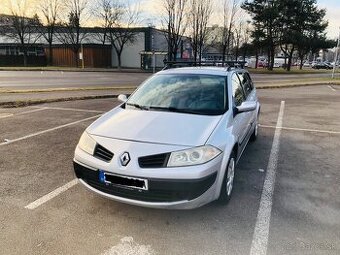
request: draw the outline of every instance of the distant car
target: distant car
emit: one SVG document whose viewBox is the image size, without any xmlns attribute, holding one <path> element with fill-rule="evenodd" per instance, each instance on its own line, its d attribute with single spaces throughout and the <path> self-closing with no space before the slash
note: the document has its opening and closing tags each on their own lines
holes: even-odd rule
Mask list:
<svg viewBox="0 0 340 255">
<path fill-rule="evenodd" d="M 267 63 L 265 62 L 259 61 L 257 66 L 259 67 L 263 67 L 263 68 L 267 67 Z"/>
<path fill-rule="evenodd" d="M 334 68 L 329 64 L 324 62 L 320 62 L 322 63 L 317 63 L 313 65 L 312 66 L 313 69 L 330 69 Z"/>
<path fill-rule="evenodd" d="M 101 117 L 88 127 L 81 137 L 75 151 L 74 162 L 75 174 L 83 185 L 92 191 L 107 198 L 130 204 L 148 207 L 161 208 L 184 209 L 196 208 L 215 200 L 227 203 L 231 197 L 234 184 L 235 168 L 249 140 L 255 140 L 258 134 L 260 106 L 253 83 L 248 72 L 241 69 L 231 69 L 219 67 L 191 67 L 165 70 L 156 74 L 145 82 L 127 99 L 125 95 L 120 95 L 121 104 Z"/>
<path fill-rule="evenodd" d="M 313 64 L 307 61 L 305 61 L 303 65 L 305 67 L 309 67 Z"/>
</svg>

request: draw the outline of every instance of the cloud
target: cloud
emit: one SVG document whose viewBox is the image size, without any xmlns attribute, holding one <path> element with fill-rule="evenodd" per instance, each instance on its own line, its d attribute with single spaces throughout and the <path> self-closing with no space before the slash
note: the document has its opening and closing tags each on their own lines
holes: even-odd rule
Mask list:
<svg viewBox="0 0 340 255">
<path fill-rule="evenodd" d="M 327 29 L 327 33 L 328 37 L 333 39 L 338 37 L 339 33 L 340 19 L 340 14 L 339 16 L 340 10 L 340 1 L 338 0 L 320 0 L 319 3 L 319 7 L 322 8 L 326 9 L 326 15 L 325 19 L 329 21 L 329 25 Z"/>
</svg>

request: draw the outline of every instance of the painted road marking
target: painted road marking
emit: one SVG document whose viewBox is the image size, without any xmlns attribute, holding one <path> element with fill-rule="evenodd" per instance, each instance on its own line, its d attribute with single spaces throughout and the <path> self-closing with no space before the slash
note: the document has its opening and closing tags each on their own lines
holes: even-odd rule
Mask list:
<svg viewBox="0 0 340 255">
<path fill-rule="evenodd" d="M 101 114 L 95 116 L 83 119 L 66 124 L 52 128 L 45 130 L 41 131 L 28 135 L 18 138 L 11 140 L 6 141 L 8 142 L 4 142 L 0 143 L 0 146 L 8 145 L 19 141 L 27 139 L 33 137 L 43 134 L 47 133 L 64 128 L 70 126 L 87 121 L 93 119 L 97 118 L 101 116 Z"/>
<path fill-rule="evenodd" d="M 319 133 L 336 134 L 340 134 L 340 131 L 321 130 L 313 129 L 294 128 L 288 127 L 279 127 L 279 129 L 286 130 L 298 131 L 309 132 Z M 260 127 L 267 128 L 278 128 L 274 126 L 263 125 L 259 125 Z"/>
<path fill-rule="evenodd" d="M 329 87 L 332 91 L 336 92 L 338 90 L 334 89 L 331 85 L 328 85 L 328 89 Z"/>
<path fill-rule="evenodd" d="M 42 197 L 31 203 L 24 207 L 27 209 L 33 210 L 52 199 L 64 192 L 76 185 L 78 183 L 78 179 L 75 179 L 58 188 Z"/>
<path fill-rule="evenodd" d="M 11 113 L 0 113 L 0 119 L 5 118 L 7 118 L 13 116 L 13 114 Z"/>
<path fill-rule="evenodd" d="M 103 253 L 101 254 L 104 255 L 118 255 L 116 254 L 123 255 L 151 255 L 156 254 L 154 250 L 152 249 L 150 245 L 141 245 L 134 241 L 133 237 L 127 236 L 121 239 L 119 244 L 114 246 L 110 249 Z"/>
<path fill-rule="evenodd" d="M 104 111 L 91 110 L 83 109 L 70 108 L 54 107 L 46 107 L 46 109 L 57 110 L 72 111 L 82 112 L 97 113 L 104 113 Z"/>
<path fill-rule="evenodd" d="M 261 197 L 260 206 L 258 212 L 250 251 L 250 255 L 266 255 L 268 242 L 269 230 L 273 198 L 274 189 L 275 185 L 276 171 L 278 160 L 280 143 L 281 129 L 283 121 L 284 110 L 285 106 L 285 101 L 281 101 L 281 104 L 276 126 L 274 137 L 270 154 L 268 163 L 267 170 L 262 193 Z"/>
<path fill-rule="evenodd" d="M 14 116 L 24 115 L 26 114 L 33 113 L 41 111 L 48 109 L 44 107 L 42 108 L 40 108 L 32 110 L 21 112 L 13 114 L 8 114 L 10 113 L 4 114 L 5 115 L 0 114 L 0 119 L 2 118 L 6 118 Z"/>
</svg>

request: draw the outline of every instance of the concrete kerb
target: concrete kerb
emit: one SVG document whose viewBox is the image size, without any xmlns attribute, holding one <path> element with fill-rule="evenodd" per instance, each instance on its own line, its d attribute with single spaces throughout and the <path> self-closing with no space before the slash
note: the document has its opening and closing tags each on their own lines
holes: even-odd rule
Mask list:
<svg viewBox="0 0 340 255">
<path fill-rule="evenodd" d="M 118 96 L 117 94 L 113 94 L 111 95 L 102 95 L 90 96 L 72 97 L 62 98 L 48 99 L 28 100 L 21 100 L 4 102 L 0 102 L 0 107 L 5 108 L 16 108 L 29 106 L 47 103 L 61 102 L 72 101 L 80 100 L 97 99 L 113 98 L 117 98 Z"/>
<path fill-rule="evenodd" d="M 1 93 L 6 94 L 14 94 L 33 93 L 40 93 L 59 92 L 67 92 L 92 91 L 111 90 L 120 90 L 118 91 L 125 90 L 133 90 L 137 88 L 137 86 L 132 86 L 126 85 L 128 86 L 122 86 L 116 87 L 118 86 L 112 87 L 86 87 L 62 88 L 58 88 L 38 89 L 33 89 L 23 90 L 19 89 L 11 90 L 0 90 L 0 95 Z"/>
<path fill-rule="evenodd" d="M 260 86 L 256 86 L 256 89 L 272 89 L 289 88 L 298 87 L 313 86 L 336 85 L 340 85 L 340 81 L 334 81 L 330 82 L 324 81 L 322 82 L 318 82 L 300 83 L 284 84 L 280 84 Z"/>
</svg>

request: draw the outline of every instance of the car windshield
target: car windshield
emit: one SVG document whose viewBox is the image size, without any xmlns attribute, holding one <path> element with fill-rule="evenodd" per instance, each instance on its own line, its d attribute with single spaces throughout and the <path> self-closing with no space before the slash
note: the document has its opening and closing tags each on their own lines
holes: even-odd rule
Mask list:
<svg viewBox="0 0 340 255">
<path fill-rule="evenodd" d="M 130 98 L 126 104 L 126 108 L 133 108 L 141 110 L 168 111 L 192 114 L 211 115 L 222 115 L 227 109 L 226 76 L 189 74 L 161 74 L 153 77 L 140 86 L 140 87 Z"/>
</svg>

